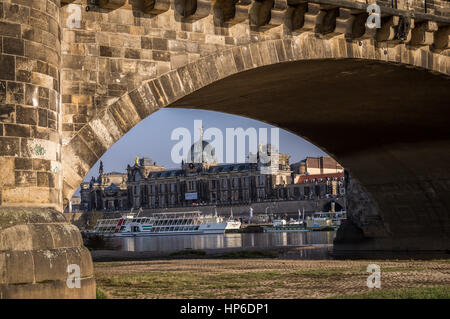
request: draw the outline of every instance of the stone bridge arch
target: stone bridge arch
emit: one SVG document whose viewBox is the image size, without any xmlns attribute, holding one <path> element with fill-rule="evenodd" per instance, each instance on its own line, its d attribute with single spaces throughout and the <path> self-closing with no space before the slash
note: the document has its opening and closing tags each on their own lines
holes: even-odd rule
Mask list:
<svg viewBox="0 0 450 319">
<path fill-rule="evenodd" d="M 448 179 L 433 172 L 428 175 L 423 165 L 411 164 L 416 161 L 448 158 L 449 154 L 445 148 L 449 142 L 444 123 L 439 120 L 434 124 L 415 127 L 414 122 L 421 117 L 400 118 L 409 112 L 418 112 L 420 103 L 430 103 L 432 111 L 421 114 L 422 120 L 429 121 L 437 114 L 446 117 L 445 102 L 448 98 L 448 60 L 446 56 L 425 50 L 412 50 L 404 45 L 385 48 L 375 46 L 372 42 L 349 42 L 342 38 L 332 39 L 318 38 L 311 34 L 305 33 L 293 39 L 281 39 L 250 43 L 212 54 L 164 74 L 123 95 L 80 130 L 62 150 L 64 185 L 63 192 L 65 200 L 69 199 L 85 175 L 107 149 L 143 119 L 163 107 L 201 108 L 246 116 L 279 126 L 311 141 L 341 162 L 363 186 L 357 184 L 355 180 L 349 183 L 354 200 L 348 203 L 357 228 L 341 232 L 342 247 L 351 251 L 354 241 L 378 238 L 378 242 L 371 241 L 364 249 L 406 249 L 411 246 L 417 251 L 431 245 L 438 250 L 449 249 L 439 238 L 449 236 L 447 201 Z M 271 94 L 275 94 L 274 85 L 279 82 L 282 97 L 290 94 L 285 85 L 295 92 L 295 81 L 301 81 L 310 93 L 290 93 L 303 101 L 296 110 L 292 100 L 277 96 L 278 112 L 309 112 L 318 105 L 313 98 L 332 105 L 338 113 L 341 106 L 345 113 L 352 111 L 339 103 L 353 103 L 373 110 L 357 116 L 363 122 L 363 117 L 375 114 L 377 105 L 380 112 L 388 112 L 388 116 L 380 116 L 380 122 L 366 122 L 373 127 L 362 133 L 368 140 L 360 139 L 352 146 L 350 129 L 341 128 L 347 133 L 347 142 L 341 143 L 335 138 L 315 133 L 321 115 L 305 116 L 315 123 L 288 121 L 285 116 L 277 117 L 276 112 L 268 112 L 270 105 L 255 106 L 263 99 L 271 99 L 263 93 L 267 85 Z M 322 119 L 325 124 L 332 118 L 331 129 L 339 129 L 339 119 L 345 125 L 351 125 L 351 113 L 347 114 L 349 122 L 332 116 L 333 109 L 328 109 Z M 377 126 L 387 131 L 378 133 L 393 142 L 378 141 L 383 150 L 375 151 Z M 430 241 L 423 241 L 430 226 L 440 235 Z M 412 93 L 425 85 L 430 95 Z M 398 123 L 385 123 L 389 116 L 399 116 Z M 432 130 L 421 135 L 412 133 L 423 128 Z M 407 131 L 402 134 L 391 126 L 396 124 Z M 412 151 L 407 144 L 412 142 L 420 149 Z M 437 203 L 430 203 L 430 191 L 434 194 Z M 426 150 L 434 153 L 421 158 L 413 155 L 422 156 Z M 383 94 L 391 95 L 395 99 L 382 99 Z M 402 106 L 391 113 L 395 102 Z M 421 170 L 417 175 L 410 173 L 413 168 Z M 415 197 L 414 204 L 410 206 L 406 201 Z M 435 145 L 428 145 L 433 138 L 438 138 Z M 312 107 L 305 107 L 303 103 L 313 103 Z M 412 121 L 408 130 L 405 121 Z M 346 134 L 336 134 L 343 140 Z M 398 161 L 398 163 L 383 163 L 383 161 Z M 403 185 L 406 190 L 395 190 Z M 326 99 L 320 94 L 329 94 Z M 351 237 L 350 244 L 344 243 Z M 285 100 L 289 107 L 282 105 Z M 354 128 L 357 135 L 358 124 Z M 262 98 L 256 99 L 258 93 Z"/>
<path fill-rule="evenodd" d="M 142 85 L 127 92 L 103 110 L 80 129 L 62 149 L 64 185 L 64 200 L 68 201 L 90 169 L 105 151 L 142 120 L 159 109 L 170 106 L 179 100 L 213 83 L 239 73 L 267 66 L 298 61 L 310 62 L 326 60 L 330 61 L 350 59 L 364 61 L 361 65 L 375 61 L 388 64 L 393 71 L 392 65 L 428 70 L 447 84 L 445 75 L 450 74 L 450 64 L 447 56 L 426 50 L 417 49 L 411 50 L 405 44 L 388 47 L 376 47 L 372 41 L 349 42 L 342 38 L 328 39 L 318 38 L 310 33 L 305 33 L 295 38 L 261 41 L 238 46 L 212 54 L 177 68 L 153 79 L 145 81 Z M 270 119 L 256 118 L 275 125 Z M 306 135 L 301 137 L 309 139 Z"/>
</svg>

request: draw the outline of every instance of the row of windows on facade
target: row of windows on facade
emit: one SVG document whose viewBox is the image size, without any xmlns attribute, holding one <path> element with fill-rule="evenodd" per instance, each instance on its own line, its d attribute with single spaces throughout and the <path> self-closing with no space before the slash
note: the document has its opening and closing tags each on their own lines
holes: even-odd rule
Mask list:
<svg viewBox="0 0 450 319">
<path fill-rule="evenodd" d="M 327 184 L 302 186 L 297 184 L 295 187 L 279 188 L 273 190 L 273 194 L 267 193 L 263 187 L 256 190 L 252 199 L 250 190 L 244 190 L 246 189 L 227 191 L 216 191 L 200 193 L 197 202 L 214 203 L 234 203 L 256 201 L 261 201 L 269 198 L 276 199 L 294 199 L 292 200 L 306 199 L 314 197 L 322 197 L 328 195 L 334 195 L 336 196 L 343 195 L 344 186 L 343 182 L 332 182 Z M 124 209 L 128 207 L 148 207 L 152 208 L 171 207 L 178 206 L 186 202 L 185 199 L 181 193 L 173 194 L 148 194 L 146 185 L 143 187 L 136 186 L 135 192 L 132 193 L 130 189 L 128 191 L 128 198 L 116 199 L 104 199 L 98 198 L 98 203 L 91 202 L 91 208 L 104 209 L 102 208 L 115 209 Z"/>
<path fill-rule="evenodd" d="M 178 205 L 186 201 L 184 199 L 181 195 L 170 194 L 172 195 L 146 196 L 138 196 L 129 201 L 133 203 L 135 207 L 141 207 L 139 206 L 147 207 L 149 203 L 151 208 L 162 207 L 167 207 L 170 205 Z M 237 191 L 229 193 L 227 192 L 217 193 L 211 193 L 209 198 L 201 196 L 195 202 L 206 203 L 215 203 L 246 202 L 250 202 L 251 200 L 249 191 L 244 191 L 240 192 Z M 264 189 L 259 189 L 257 195 L 258 198 L 254 201 L 260 201 L 266 199 L 266 194 Z"/>
<path fill-rule="evenodd" d="M 163 183 L 159 184 L 149 184 L 149 190 L 150 194 L 162 193 L 167 192 L 177 192 L 177 183 L 170 183 L 168 184 Z M 241 182 L 239 178 L 233 178 L 231 183 L 231 187 L 236 188 L 240 187 L 244 187 L 248 188 L 250 184 L 249 177 L 243 177 Z M 228 179 L 222 179 L 220 180 L 213 180 L 209 181 L 209 185 L 211 189 L 228 188 Z M 187 191 L 197 191 L 197 181 L 187 181 Z M 265 186 L 265 180 L 264 176 L 258 176 L 258 186 Z M 134 195 L 139 194 L 140 185 L 134 185 L 133 190 Z"/>
</svg>

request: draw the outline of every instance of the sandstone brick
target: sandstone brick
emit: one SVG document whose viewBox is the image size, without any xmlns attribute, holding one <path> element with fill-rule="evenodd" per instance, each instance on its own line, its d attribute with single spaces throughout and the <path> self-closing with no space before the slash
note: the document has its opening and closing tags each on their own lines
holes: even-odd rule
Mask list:
<svg viewBox="0 0 450 319">
<path fill-rule="evenodd" d="M 51 250 L 36 250 L 32 252 L 33 256 L 33 260 L 35 272 L 35 282 L 42 282 L 52 280 L 67 280 L 67 261 L 66 254 L 65 250 L 61 249 L 53 249 Z"/>
<path fill-rule="evenodd" d="M 15 38 L 5 37 L 3 39 L 3 52 L 9 54 L 23 56 L 24 54 L 24 45 L 23 40 Z"/>
<path fill-rule="evenodd" d="M 14 168 L 17 170 L 32 170 L 33 168 L 33 160 L 28 158 L 23 158 L 17 157 L 15 158 L 14 159 Z"/>
<path fill-rule="evenodd" d="M 232 51 L 231 50 L 228 50 L 221 52 L 219 56 L 219 60 L 223 66 L 224 76 L 228 76 L 234 74 L 238 72 L 236 66 Z"/>
<path fill-rule="evenodd" d="M 15 162 L 14 158 L 10 157 L 0 157 L 0 176 L 3 176 L 0 180 L 0 186 L 7 185 L 13 185 L 14 183 L 14 174 L 10 173 L 13 172 L 15 168 Z M 0 145 L 1 143 L 1 138 L 0 140 Z"/>
<path fill-rule="evenodd" d="M 124 53 L 124 57 L 130 59 L 140 59 L 140 51 L 136 49 L 126 48 Z"/>
<path fill-rule="evenodd" d="M 2 70 L 2 72 L 0 72 L 0 79 L 7 80 L 14 80 L 15 78 L 15 61 L 14 56 L 4 55 L 0 55 L 0 70 Z"/>
<path fill-rule="evenodd" d="M 153 96 L 154 96 L 159 107 L 163 107 L 167 105 L 168 104 L 168 100 L 163 89 L 159 80 L 155 80 L 148 82 L 148 86 Z"/>
<path fill-rule="evenodd" d="M 15 137 L 0 137 L 0 156 L 19 156 L 20 152 L 20 142 L 19 138 Z"/>
<path fill-rule="evenodd" d="M 237 48 L 233 48 L 232 53 L 233 51 L 234 62 L 236 66 L 237 71 L 240 72 L 244 70 L 245 68 L 243 58 L 241 51 L 241 50 L 238 46 Z"/>
<path fill-rule="evenodd" d="M 5 275 L 1 284 L 12 284 L 29 283 L 34 281 L 34 274 L 32 254 L 28 251 L 2 251 L 0 254 L 0 258 L 1 268 L 8 270 Z"/>
<path fill-rule="evenodd" d="M 253 63 L 253 68 L 264 65 L 263 64 L 263 61 L 261 57 L 259 48 L 257 44 L 253 43 L 251 44 L 250 45 L 250 50 Z"/>
<path fill-rule="evenodd" d="M 78 264 L 80 267 L 81 275 L 82 279 L 93 275 L 94 271 L 92 259 L 89 251 L 84 247 L 74 247 L 74 248 L 66 250 L 68 264 Z"/>
<path fill-rule="evenodd" d="M 89 172 L 88 168 L 95 164 L 95 163 L 98 159 L 98 158 L 90 149 L 86 143 L 81 137 L 80 135 L 76 135 L 72 140 L 71 143 L 72 149 L 76 150 L 75 155 L 76 153 L 79 161 L 80 167 L 81 168 L 85 169 L 78 172 L 82 173 L 78 175 L 83 176 L 84 176 Z"/>
<path fill-rule="evenodd" d="M 15 185 L 18 186 L 36 186 L 37 181 L 36 180 L 36 173 L 33 171 L 15 171 Z"/>
<path fill-rule="evenodd" d="M 48 160 L 40 159 L 36 159 L 27 159 L 25 160 L 32 161 L 32 169 L 36 171 L 50 171 L 51 166 L 51 162 Z M 18 169 L 17 164 L 16 165 L 16 169 Z M 23 168 L 26 169 L 30 169 L 28 168 Z"/>
<path fill-rule="evenodd" d="M 14 82 L 8 82 L 7 88 L 5 93 L 6 95 L 6 100 L 5 102 L 9 104 L 24 104 L 24 87 L 22 83 Z"/>
<path fill-rule="evenodd" d="M 123 97 L 110 106 L 109 110 L 115 121 L 123 132 L 127 132 L 135 125 L 140 121 L 139 115 L 138 115 L 134 106 L 131 102 L 128 97 Z"/>
<path fill-rule="evenodd" d="M 170 104 L 171 102 L 175 100 L 176 96 L 172 85 L 171 80 L 168 74 L 164 74 L 166 75 L 161 76 L 159 80 L 159 82 L 166 98 L 166 104 Z"/>
<path fill-rule="evenodd" d="M 170 52 L 164 51 L 153 50 L 152 52 L 152 56 L 153 60 L 158 61 L 163 61 L 170 62 L 170 58 L 171 56 Z"/>
<path fill-rule="evenodd" d="M 103 145 L 98 139 L 98 136 L 97 136 L 89 125 L 85 125 L 87 126 L 84 126 L 83 130 L 79 132 L 80 137 L 84 140 L 93 153 L 95 153 L 99 158 L 107 150 Z"/>
<path fill-rule="evenodd" d="M 183 66 L 187 64 L 189 60 L 187 54 L 171 54 L 170 61 L 171 62 L 170 66 L 172 70 L 176 69 Z"/>
<path fill-rule="evenodd" d="M 5 36 L 13 37 L 18 38 L 21 34 L 21 27 L 19 23 L 13 23 L 0 21 L 0 35 Z"/>
<path fill-rule="evenodd" d="M 208 64 L 206 59 L 200 59 L 196 64 L 198 74 L 201 80 L 202 86 L 205 86 L 211 83 L 212 81 L 211 77 L 209 73 L 210 71 L 208 67 Z"/>
<path fill-rule="evenodd" d="M 13 124 L 9 124 L 5 123 L 4 126 L 4 136 L 8 136 L 25 137 L 31 137 L 30 127 L 27 125 Z"/>
<path fill-rule="evenodd" d="M 53 240 L 54 246 L 56 248 L 80 248 L 83 243 L 80 232 L 76 226 L 72 224 L 68 223 L 63 223 L 61 224 L 52 224 L 48 225 L 49 231 Z"/>
<path fill-rule="evenodd" d="M 25 107 L 17 105 L 16 108 L 16 119 L 17 123 L 33 125 L 37 125 L 37 113 L 35 108 Z"/>
<path fill-rule="evenodd" d="M 144 100 L 139 90 L 135 90 L 129 93 L 129 97 L 133 104 L 140 118 L 144 118 L 151 114 L 151 108 L 150 110 L 151 105 L 148 105 L 146 101 L 145 103 Z"/>
</svg>

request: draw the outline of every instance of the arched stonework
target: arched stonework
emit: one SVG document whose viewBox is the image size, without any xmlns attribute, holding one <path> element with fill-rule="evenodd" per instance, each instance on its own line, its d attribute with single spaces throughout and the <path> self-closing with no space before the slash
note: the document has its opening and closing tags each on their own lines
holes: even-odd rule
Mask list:
<svg viewBox="0 0 450 319">
<path fill-rule="evenodd" d="M 374 46 L 374 40 L 366 40 L 358 42 L 350 42 L 342 38 L 320 39 L 310 33 L 304 33 L 293 39 L 270 40 L 243 45 L 212 54 L 167 73 L 155 79 L 146 82 L 140 87 L 129 92 L 112 104 L 80 130 L 70 143 L 63 147 L 64 198 L 70 198 L 87 172 L 106 150 L 138 123 L 157 110 L 172 104 L 188 107 L 196 107 L 202 99 L 194 92 L 202 92 L 225 79 L 235 77 L 265 67 L 275 67 L 299 61 L 312 61 L 326 61 L 330 64 L 339 64 L 338 61 L 357 61 L 362 64 L 378 61 L 386 64 L 386 72 L 392 72 L 390 64 L 402 68 L 410 66 L 425 74 L 427 69 L 437 74 L 441 73 L 444 78 L 440 80 L 446 82 L 445 76 L 449 70 L 448 60 L 446 56 L 418 48 L 412 49 L 403 44 L 392 45 L 386 48 Z M 399 232 L 404 232 L 403 228 L 396 227 L 395 221 L 379 211 L 377 203 L 369 191 L 359 205 L 353 221 L 364 231 L 367 236 L 384 238 L 389 241 L 392 236 Z M 261 120 L 289 129 L 281 123 L 274 122 L 272 117 L 267 117 L 247 114 L 243 111 L 235 111 L 231 113 L 249 116 Z M 353 173 L 351 161 L 346 159 L 343 163 L 340 158 L 323 143 L 317 144 L 344 164 L 349 163 L 348 169 Z M 176 102 L 194 95 L 192 104 Z M 383 245 L 390 245 L 386 244 L 371 244 L 370 249 L 379 249 Z M 301 130 L 294 132 L 310 140 L 308 134 L 301 135 Z M 211 106 L 199 105 L 201 108 L 217 110 Z M 364 190 L 364 184 L 352 189 Z M 356 169 L 353 177 L 359 179 Z M 224 90 L 222 94 L 229 96 L 228 91 Z M 368 212 L 361 217 L 361 210 Z M 447 222 L 439 216 L 439 222 Z M 441 233 L 448 235 L 448 229 Z M 352 94 L 351 89 L 345 94 Z M 358 185 L 355 179 L 352 184 Z M 447 93 L 441 97 L 446 99 Z M 399 247 L 405 247 L 403 242 Z M 219 111 L 228 111 L 223 108 Z M 438 245 L 436 249 L 443 248 Z"/>
<path fill-rule="evenodd" d="M 373 40 L 368 40 L 357 42 L 347 42 L 344 38 L 320 39 L 309 33 L 304 33 L 294 39 L 285 39 L 257 42 L 228 49 L 224 51 L 212 54 L 174 70 L 146 82 L 140 87 L 125 94 L 105 109 L 80 130 L 68 144 L 63 146 L 62 157 L 63 155 L 64 197 L 66 201 L 71 197 L 84 177 L 105 151 L 137 124 L 152 113 L 201 88 L 231 75 L 263 66 L 292 61 L 323 59 L 362 59 L 396 63 L 424 69 L 444 74 L 450 74 L 450 64 L 447 56 L 420 49 L 410 50 L 404 43 L 384 48 L 373 46 Z"/>
</svg>

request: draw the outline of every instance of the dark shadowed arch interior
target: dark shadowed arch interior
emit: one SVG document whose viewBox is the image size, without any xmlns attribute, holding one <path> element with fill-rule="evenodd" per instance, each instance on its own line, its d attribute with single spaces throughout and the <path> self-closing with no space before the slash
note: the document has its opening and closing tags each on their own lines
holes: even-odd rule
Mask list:
<svg viewBox="0 0 450 319">
<path fill-rule="evenodd" d="M 374 61 L 351 59 L 333 60 L 329 59 L 280 63 L 239 73 L 213 83 L 173 103 L 170 107 L 197 108 L 230 113 L 264 121 L 290 131 L 312 142 L 337 159 L 361 183 L 376 205 L 384 231 L 371 231 L 374 237 L 390 237 L 389 241 L 394 250 L 403 246 L 418 249 L 432 245 L 438 249 L 448 249 L 450 233 L 450 110 L 449 106 L 450 94 L 448 77 L 420 69 Z M 362 216 L 362 223 L 370 221 Z"/>
</svg>

